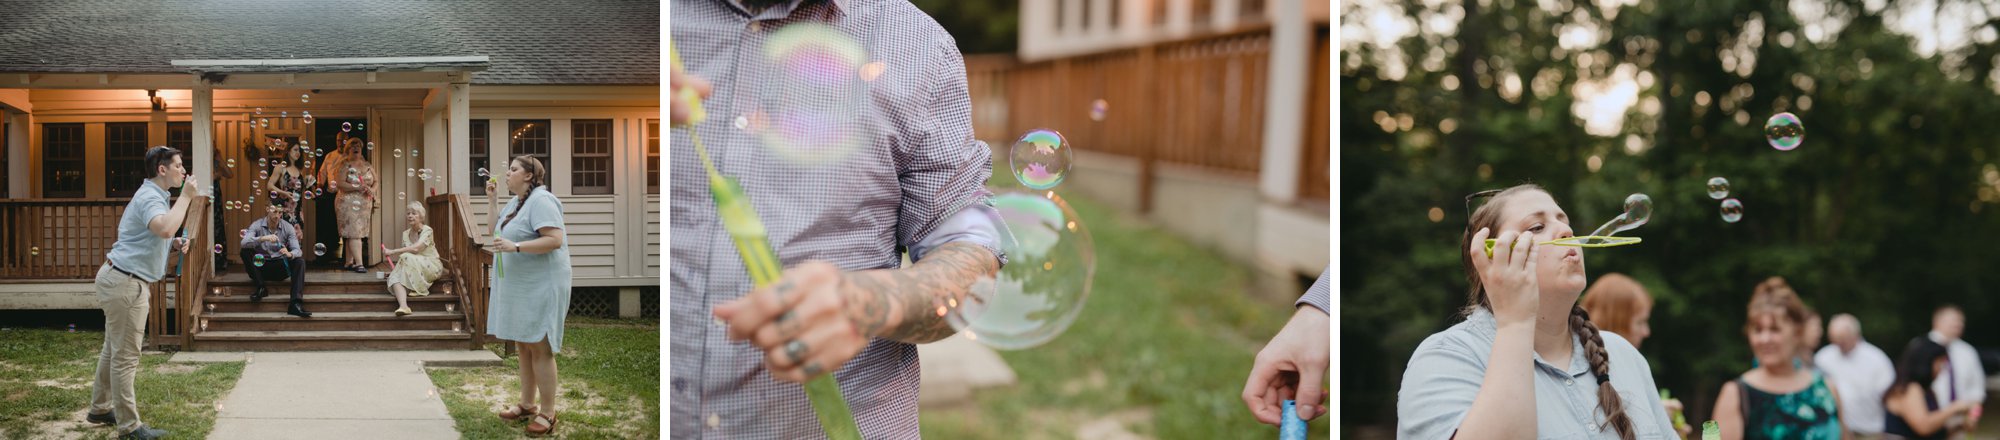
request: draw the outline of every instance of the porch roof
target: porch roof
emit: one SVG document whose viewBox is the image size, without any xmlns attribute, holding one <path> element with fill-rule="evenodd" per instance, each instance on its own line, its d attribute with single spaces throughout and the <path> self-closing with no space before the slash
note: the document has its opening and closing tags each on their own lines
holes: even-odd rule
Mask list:
<svg viewBox="0 0 2000 440">
<path fill-rule="evenodd" d="M 469 0 L 442 2 L 411 0 L 363 0 L 344 2 L 221 0 L 23 0 L 11 2 L 0 18 L 0 73 L 136 73 L 245 72 L 298 73 L 338 71 L 482 70 L 472 77 L 473 84 L 659 84 L 659 3 L 622 0 L 541 1 L 537 0 Z M 421 64 L 369 62 L 301 65 L 177 65 L 174 60 L 386 59 L 427 59 Z M 437 60 L 487 56 L 489 63 Z"/>
</svg>

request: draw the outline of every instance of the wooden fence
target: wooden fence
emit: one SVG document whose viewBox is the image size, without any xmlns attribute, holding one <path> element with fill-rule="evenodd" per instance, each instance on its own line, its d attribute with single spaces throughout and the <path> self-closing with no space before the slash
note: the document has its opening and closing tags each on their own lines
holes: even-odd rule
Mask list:
<svg viewBox="0 0 2000 440">
<path fill-rule="evenodd" d="M 1075 148 L 1137 158 L 1140 164 L 1141 209 L 1148 208 L 1155 163 L 1168 163 L 1252 176 L 1261 171 L 1271 42 L 1269 28 L 1254 28 L 1241 31 L 1032 63 L 1015 63 L 1010 56 L 981 55 L 967 57 L 968 83 L 974 103 L 974 125 L 981 138 L 1006 140 L 1032 129 L 1043 128 L 1060 131 Z M 1331 139 L 1327 134 L 1329 28 L 1318 30 L 1310 91 L 1317 97 L 1307 99 L 1305 145 L 1298 160 L 1302 163 L 1301 198 L 1327 199 Z"/>
</svg>

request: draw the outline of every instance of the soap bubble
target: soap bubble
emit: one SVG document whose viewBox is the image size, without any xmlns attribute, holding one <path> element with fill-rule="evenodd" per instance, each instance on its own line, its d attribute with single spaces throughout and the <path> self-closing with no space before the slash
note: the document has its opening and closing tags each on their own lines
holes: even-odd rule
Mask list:
<svg viewBox="0 0 2000 440">
<path fill-rule="evenodd" d="M 1011 150 L 1010 157 L 1010 167 L 1019 182 L 1032 189 L 1043 190 L 1053 188 L 1062 182 L 1070 169 L 1072 158 L 1071 148 L 1061 134 L 1051 130 L 1037 129 L 1029 132 L 1016 141 Z"/>
<path fill-rule="evenodd" d="M 213 252 L 216 254 L 222 254 L 224 251 L 224 246 L 220 243 L 213 245 Z"/>
<path fill-rule="evenodd" d="M 327 251 L 327 246 L 322 243 L 316 243 L 313 248 L 313 254 L 316 256 L 324 256 Z"/>
<path fill-rule="evenodd" d="M 877 119 L 862 115 L 868 109 L 869 85 L 862 77 L 862 65 L 869 59 L 865 48 L 850 35 L 832 27 L 813 23 L 789 25 L 769 35 L 761 53 L 774 71 L 774 81 L 761 87 L 766 92 L 745 121 L 747 130 L 756 134 L 764 146 L 784 160 L 801 165 L 821 165 L 838 162 L 869 141 Z"/>
<path fill-rule="evenodd" d="M 30 251 L 31 256 L 38 256 L 42 250 L 37 246 L 31 246 Z"/>
<path fill-rule="evenodd" d="M 1090 118 L 1094 121 L 1100 122 L 1105 119 L 1108 108 L 1108 102 L 1103 99 L 1098 99 L 1093 101 L 1090 113 Z"/>
<path fill-rule="evenodd" d="M 1084 307 L 1095 268 L 1094 249 L 1090 235 L 1064 200 L 1050 192 L 1030 192 L 1015 190 L 993 195 L 994 224 L 1001 225 L 998 240 L 1008 262 L 997 275 L 977 280 L 964 300 L 948 299 L 930 306 L 970 339 L 999 349 L 1022 349 L 1042 344 L 1058 336 L 1071 325 Z"/>
<path fill-rule="evenodd" d="M 1769 143 L 1773 148 L 1783 151 L 1789 151 L 1798 147 L 1802 142 L 1805 131 L 1799 118 L 1788 112 L 1772 116 L 1765 125 L 1765 134 Z"/>
<path fill-rule="evenodd" d="M 235 158 L 230 158 L 225 161 L 225 166 L 232 169 L 236 166 L 236 162 Z"/>
<path fill-rule="evenodd" d="M 481 167 L 476 170 L 476 174 L 478 177 L 485 178 L 489 177 L 489 171 L 485 168 Z"/>
<path fill-rule="evenodd" d="M 262 253 L 257 254 L 253 255 L 253 265 L 256 267 L 263 267 L 265 263 L 265 257 Z"/>
<path fill-rule="evenodd" d="M 1590 236 L 1614 236 L 1618 233 L 1634 229 L 1643 225 L 1649 221 L 1653 206 L 1649 196 L 1639 193 L 1628 195 L 1624 203 L 1625 211 L 1592 232 Z"/>
<path fill-rule="evenodd" d="M 393 157 L 398 159 L 402 158 L 402 149 L 398 148 L 399 149 L 393 149 L 392 152 Z"/>
<path fill-rule="evenodd" d="M 1725 222 L 1732 223 L 1738 222 L 1743 216 L 1743 206 L 1739 200 L 1731 198 L 1722 201 L 1720 205 L 1721 214 L 1722 218 Z"/>
<path fill-rule="evenodd" d="M 1730 191 L 1730 185 L 1727 179 L 1720 177 L 1713 177 L 1707 181 L 1707 195 L 1713 199 L 1722 199 L 1727 197 Z"/>
<path fill-rule="evenodd" d="M 316 121 L 313 115 L 312 116 L 308 110 L 307 112 L 303 112 L 303 123 L 308 124 L 312 124 Z"/>
<path fill-rule="evenodd" d="M 306 94 L 302 94 L 300 97 L 302 103 L 309 103 L 310 101 L 310 96 Z"/>
<path fill-rule="evenodd" d="M 342 132 L 351 132 L 353 129 L 353 124 L 350 122 L 343 122 L 341 128 Z"/>
</svg>

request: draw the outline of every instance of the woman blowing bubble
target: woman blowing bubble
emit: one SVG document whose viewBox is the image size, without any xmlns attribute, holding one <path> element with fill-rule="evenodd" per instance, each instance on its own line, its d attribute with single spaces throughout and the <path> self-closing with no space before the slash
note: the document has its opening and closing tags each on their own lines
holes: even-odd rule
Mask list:
<svg viewBox="0 0 2000 440">
<path fill-rule="evenodd" d="M 1484 438 L 1664 438 L 1676 435 L 1658 395 L 1645 358 L 1628 342 L 1616 334 L 1599 331 L 1576 302 L 1587 281 L 1580 247 L 1538 246 L 1538 242 L 1574 236 L 1567 215 L 1548 192 L 1535 185 L 1521 185 L 1477 194 L 1471 197 L 1491 195 L 1491 200 L 1472 213 L 1462 243 L 1466 251 L 1462 259 L 1470 286 L 1464 321 L 1426 339 L 1416 348 L 1406 369 L 1398 399 L 1398 437 L 1407 439 Z M 1499 244 L 1489 258 L 1483 247 L 1486 239 L 1497 235 Z"/>
</svg>

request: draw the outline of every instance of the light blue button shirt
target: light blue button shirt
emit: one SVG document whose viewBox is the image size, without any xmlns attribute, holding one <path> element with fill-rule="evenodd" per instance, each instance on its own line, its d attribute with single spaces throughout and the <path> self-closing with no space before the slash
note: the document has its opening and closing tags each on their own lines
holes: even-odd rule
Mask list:
<svg viewBox="0 0 2000 440">
<path fill-rule="evenodd" d="M 156 237 L 148 226 L 153 218 L 169 213 L 169 192 L 148 178 L 134 193 L 127 205 L 120 220 L 117 233 L 117 240 L 107 254 L 107 259 L 118 268 L 127 271 L 146 282 L 156 282 L 164 276 L 172 239 Z"/>
<path fill-rule="evenodd" d="M 1445 439 L 1453 436 L 1469 411 L 1483 381 L 1497 331 L 1496 322 L 1490 311 L 1480 309 L 1445 331 L 1430 336 L 1416 348 L 1405 371 L 1398 398 L 1398 439 Z M 1564 368 L 1557 368 L 1535 354 L 1534 399 L 1539 439 L 1617 439 L 1616 429 L 1601 429 L 1605 419 L 1597 406 L 1598 381 L 1590 369 L 1580 340 L 1572 335 L 1573 354 Z M 1648 362 L 1632 345 L 1616 333 L 1600 332 L 1608 357 L 1612 384 L 1622 400 L 1639 439 L 1669 439 L 1676 435 L 1655 387 Z"/>
</svg>

